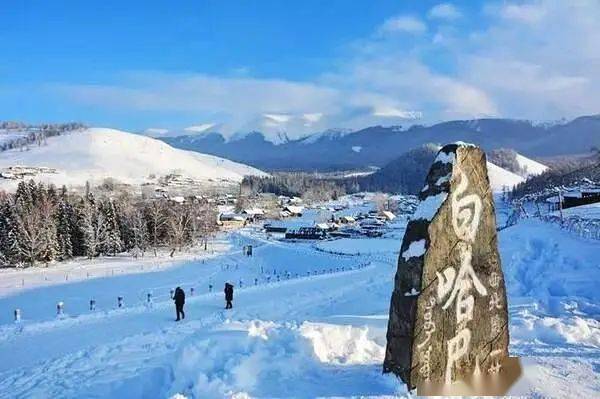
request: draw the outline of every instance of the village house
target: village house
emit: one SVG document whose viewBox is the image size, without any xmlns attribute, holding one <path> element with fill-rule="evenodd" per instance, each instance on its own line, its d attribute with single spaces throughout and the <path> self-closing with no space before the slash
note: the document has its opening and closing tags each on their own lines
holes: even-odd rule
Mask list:
<svg viewBox="0 0 600 399">
<path fill-rule="evenodd" d="M 218 218 L 217 224 L 225 229 L 234 229 L 244 227 L 247 223 L 247 219 L 245 216 L 232 213 L 227 214 L 220 214 Z"/>
<path fill-rule="evenodd" d="M 242 211 L 242 215 L 245 215 L 250 222 L 253 222 L 264 219 L 265 215 L 265 211 L 263 209 L 257 208 L 249 208 L 251 209 L 246 209 Z"/>
<path fill-rule="evenodd" d="M 302 206 L 288 205 L 284 207 L 282 212 L 280 213 L 282 217 L 293 216 L 302 216 L 302 215 L 304 209 Z"/>
<path fill-rule="evenodd" d="M 585 186 L 568 189 L 558 195 L 547 198 L 546 202 L 548 205 L 549 211 L 558 211 L 560 208 L 565 209 L 600 202 L 600 187 L 595 185 L 588 185 L 590 186 Z"/>
<path fill-rule="evenodd" d="M 390 221 L 394 220 L 397 217 L 390 211 L 385 211 L 385 210 L 380 212 L 381 215 L 385 220 Z"/>
<path fill-rule="evenodd" d="M 183 196 L 174 196 L 169 198 L 170 201 L 178 204 L 182 204 L 185 203 L 186 200 L 185 199 Z"/>
<path fill-rule="evenodd" d="M 348 224 L 355 223 L 356 221 L 356 219 L 354 217 L 350 216 L 342 216 L 339 218 L 339 222 L 343 224 Z"/>
</svg>

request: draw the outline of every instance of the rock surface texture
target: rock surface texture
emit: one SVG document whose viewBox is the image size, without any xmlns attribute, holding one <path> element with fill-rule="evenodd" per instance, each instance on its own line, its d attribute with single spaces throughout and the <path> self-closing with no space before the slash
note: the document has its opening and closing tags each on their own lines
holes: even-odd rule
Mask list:
<svg viewBox="0 0 600 399">
<path fill-rule="evenodd" d="M 498 252 L 494 204 L 488 178 L 484 151 L 472 145 L 457 143 L 444 146 L 439 152 L 429 171 L 425 185 L 420 194 L 420 205 L 408 225 L 401 247 L 390 308 L 386 354 L 383 367 L 384 372 L 393 372 L 412 389 L 425 383 L 451 383 L 477 373 L 497 373 L 508 356 L 508 318 L 505 285 Z"/>
</svg>

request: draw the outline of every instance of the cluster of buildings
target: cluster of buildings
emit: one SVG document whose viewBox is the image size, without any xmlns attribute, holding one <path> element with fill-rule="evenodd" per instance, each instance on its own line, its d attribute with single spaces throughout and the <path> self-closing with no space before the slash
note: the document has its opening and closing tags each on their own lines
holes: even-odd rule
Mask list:
<svg viewBox="0 0 600 399">
<path fill-rule="evenodd" d="M 600 203 L 600 185 L 590 183 L 586 184 L 583 184 L 579 186 L 567 188 L 559 191 L 557 195 L 552 196 L 546 199 L 546 203 L 548 204 L 548 211 L 552 212 L 575 207 L 597 203 Z"/>
<path fill-rule="evenodd" d="M 40 174 L 53 174 L 58 173 L 56 169 L 47 167 L 39 166 L 11 166 L 0 171 L 0 178 L 12 180 L 17 180 L 34 177 Z"/>
<path fill-rule="evenodd" d="M 267 211 L 266 209 L 256 206 L 249 207 L 245 208 L 238 212 L 228 211 L 224 211 L 219 214 L 218 224 L 226 229 L 233 229 L 242 227 L 250 223 L 254 223 L 266 219 L 268 214 L 269 217 L 282 219 L 302 216 L 305 208 L 302 204 L 302 200 L 297 197 L 290 198 L 283 196 L 278 196 L 276 203 L 276 210 Z M 220 200 L 217 205 L 232 205 L 229 203 L 220 203 Z M 235 206 L 235 197 L 233 203 Z M 222 207 L 227 209 L 227 206 Z"/>
<path fill-rule="evenodd" d="M 274 232 L 285 233 L 285 238 L 290 239 L 324 239 L 328 237 L 337 238 L 379 237 L 383 235 L 386 224 L 397 217 L 391 212 L 385 210 L 381 211 L 374 210 L 367 213 L 361 213 L 351 216 L 347 215 L 338 217 L 332 216 L 330 221 L 318 223 L 311 227 L 302 227 L 298 229 L 290 230 L 279 228 L 269 225 L 265 225 L 265 231 L 270 232 Z"/>
</svg>

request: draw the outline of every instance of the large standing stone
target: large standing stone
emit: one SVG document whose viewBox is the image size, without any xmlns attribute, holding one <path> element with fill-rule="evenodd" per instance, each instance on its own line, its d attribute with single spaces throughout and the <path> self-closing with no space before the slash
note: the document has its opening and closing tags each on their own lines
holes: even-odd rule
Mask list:
<svg viewBox="0 0 600 399">
<path fill-rule="evenodd" d="M 487 173 L 486 158 L 482 150 L 470 144 L 458 143 L 447 145 L 440 150 L 427 176 L 426 183 L 419 196 L 421 202 L 407 227 L 400 251 L 394 289 L 391 300 L 384 371 L 396 374 L 412 389 L 425 383 L 449 383 L 470 377 L 476 369 L 482 373 L 497 373 L 508 355 L 508 320 L 505 284 L 498 254 L 494 205 Z"/>
</svg>

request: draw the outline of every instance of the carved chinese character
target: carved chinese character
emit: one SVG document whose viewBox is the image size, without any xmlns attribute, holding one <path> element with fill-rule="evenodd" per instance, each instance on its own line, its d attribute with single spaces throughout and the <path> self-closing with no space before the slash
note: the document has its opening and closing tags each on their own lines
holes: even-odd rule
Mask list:
<svg viewBox="0 0 600 399">
<path fill-rule="evenodd" d="M 454 337 L 448 340 L 447 343 L 448 352 L 447 357 L 447 361 L 445 375 L 445 382 L 449 385 L 452 381 L 452 372 L 455 362 L 459 360 L 466 354 L 468 350 L 471 337 L 471 332 L 468 328 L 464 328 Z"/>
<path fill-rule="evenodd" d="M 494 288 L 498 288 L 500 283 L 500 277 L 498 273 L 494 272 L 490 273 L 489 282 L 490 287 Z"/>
<path fill-rule="evenodd" d="M 472 254 L 470 245 L 462 242 L 458 242 L 457 247 L 461 261 L 461 266 L 458 273 L 454 279 L 450 295 L 442 307 L 445 311 L 454 300 L 459 292 L 462 292 L 462 297 L 466 298 L 465 292 L 468 292 L 472 283 L 480 296 L 487 296 L 487 290 L 476 275 L 471 264 Z M 455 274 L 452 268 L 448 268 L 444 270 L 444 275 L 448 279 L 444 281 L 440 272 L 436 272 L 438 279 L 438 289 L 437 291 L 438 299 L 443 299 L 449 291 L 450 283 L 450 278 Z M 458 306 L 465 306 L 460 301 Z"/>
<path fill-rule="evenodd" d="M 464 195 L 469 185 L 469 181 L 467 177 L 458 167 L 455 172 L 460 181 L 452 195 L 452 222 L 455 233 L 461 241 L 474 242 L 480 221 L 482 208 L 481 199 L 476 194 Z"/>
<path fill-rule="evenodd" d="M 490 297 L 489 305 L 489 309 L 490 311 L 495 310 L 499 310 L 503 309 L 502 300 L 497 292 L 493 292 Z"/>
</svg>

